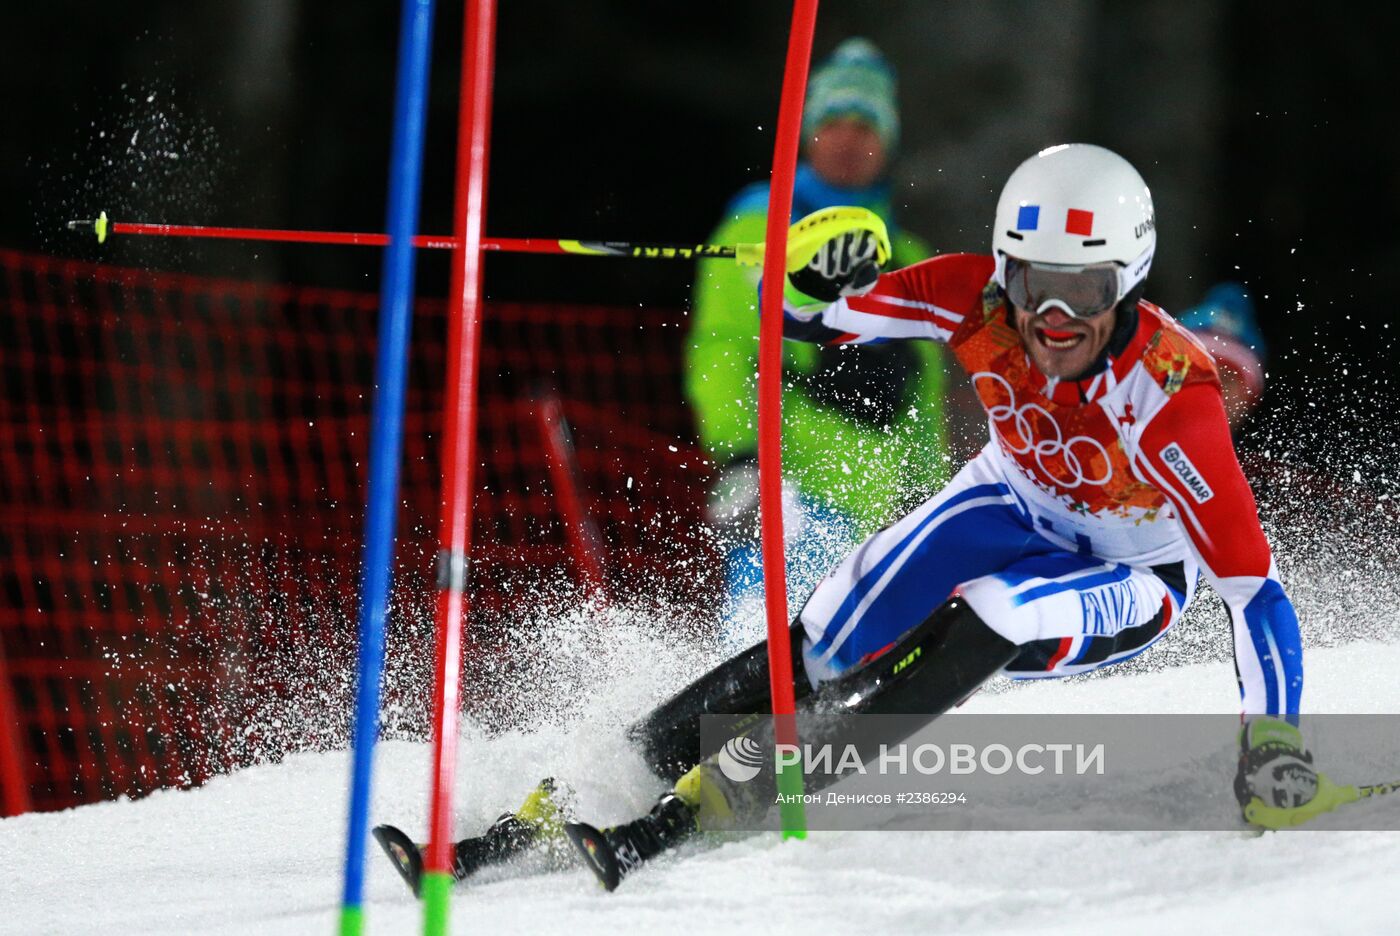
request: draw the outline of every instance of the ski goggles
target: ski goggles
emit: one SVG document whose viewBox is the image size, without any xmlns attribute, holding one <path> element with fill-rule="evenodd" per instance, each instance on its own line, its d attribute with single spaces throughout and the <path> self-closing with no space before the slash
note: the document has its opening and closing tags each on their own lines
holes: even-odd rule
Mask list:
<svg viewBox="0 0 1400 936">
<path fill-rule="evenodd" d="M 1016 306 L 1037 315 L 1057 307 L 1076 319 L 1094 318 L 1112 309 L 1124 294 L 1120 281 L 1120 264 L 1109 262 L 1081 266 L 1037 263 L 1006 256 L 1004 265 L 1003 286 L 1008 298 Z"/>
<path fill-rule="evenodd" d="M 1128 266 L 1112 261 L 1083 265 L 1053 264 L 1027 261 L 1002 253 L 998 258 L 998 281 L 1010 301 L 1016 306 L 1037 315 L 1058 307 L 1075 319 L 1091 319 L 1111 310 L 1135 286 L 1144 279 L 1151 260 L 1150 249 Z"/>
</svg>

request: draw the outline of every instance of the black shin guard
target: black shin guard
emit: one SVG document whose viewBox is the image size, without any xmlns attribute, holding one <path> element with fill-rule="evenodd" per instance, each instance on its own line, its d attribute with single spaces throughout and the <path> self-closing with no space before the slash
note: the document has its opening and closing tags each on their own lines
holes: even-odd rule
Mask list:
<svg viewBox="0 0 1400 936">
<path fill-rule="evenodd" d="M 808 728 L 836 733 L 848 725 L 840 717 L 851 714 L 923 714 L 933 718 L 960 703 L 1018 654 L 1019 648 L 989 628 L 962 598 L 951 598 L 879 657 L 811 692 L 802 658 L 803 626 L 794 623 L 791 638 L 797 709 Z M 717 750 L 701 748 L 700 716 L 707 715 L 760 715 L 771 712 L 766 641 L 721 664 L 654 711 L 630 730 L 630 737 L 640 745 L 650 767 L 671 784 Z M 905 738 L 879 737 L 872 731 L 857 738 L 840 738 L 856 745 L 862 756 L 874 756 L 880 744 L 897 743 Z M 755 730 L 762 736 L 772 729 L 765 719 Z M 810 738 L 814 743 L 835 738 Z M 813 718 L 832 714 L 832 719 Z"/>
<path fill-rule="evenodd" d="M 877 757 L 881 746 L 902 743 L 920 727 L 960 703 L 1018 654 L 1020 647 L 991 630 L 963 599 L 955 597 L 942 604 L 925 622 L 904 635 L 890 649 L 856 669 L 826 683 L 797 705 L 800 743 L 806 746 L 853 746 L 863 763 Z M 707 771 L 711 782 L 719 787 L 732 815 L 741 821 L 766 811 L 776 796 L 776 777 L 767 766 L 752 782 L 733 783 L 719 770 Z M 774 744 L 772 719 L 763 719 L 748 733 L 763 750 Z M 839 778 L 834 774 L 816 773 L 805 778 L 806 792 L 815 792 Z M 875 715 L 909 714 L 927 716 L 922 723 L 912 719 L 871 719 L 857 725 L 848 715 Z"/>
<path fill-rule="evenodd" d="M 907 633 L 886 652 L 853 671 L 823 684 L 805 705 L 799 705 L 803 743 L 821 744 L 826 742 L 852 744 L 865 762 L 877 754 L 881 746 L 904 742 L 916 727 L 906 720 L 871 720 L 854 736 L 847 715 L 926 715 L 930 721 L 970 697 L 984 682 L 1017 656 L 1020 647 L 993 631 L 961 597 L 946 600 L 923 624 Z"/>
<path fill-rule="evenodd" d="M 770 713 L 771 703 L 767 644 L 765 640 L 719 665 L 654 710 L 629 730 L 629 737 L 640 746 L 647 762 L 654 772 L 669 783 L 673 783 L 699 762 L 715 752 L 701 748 L 700 717 L 704 715 L 762 715 Z M 802 662 L 803 625 L 794 622 L 790 631 L 796 696 L 800 700 L 811 692 Z"/>
<path fill-rule="evenodd" d="M 991 676 L 1017 656 L 1018 646 L 993 631 L 961 597 L 949 598 L 926 621 L 904 635 L 885 652 L 852 671 L 823 684 L 811 701 L 809 711 L 849 714 L 941 714 L 966 699 Z"/>
</svg>

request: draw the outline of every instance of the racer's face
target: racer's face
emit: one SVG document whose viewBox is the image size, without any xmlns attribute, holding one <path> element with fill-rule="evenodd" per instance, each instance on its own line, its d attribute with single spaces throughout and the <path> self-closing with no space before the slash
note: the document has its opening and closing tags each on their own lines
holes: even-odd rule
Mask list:
<svg viewBox="0 0 1400 936">
<path fill-rule="evenodd" d="M 877 132 L 861 120 L 849 117 L 841 117 L 825 121 L 806 145 L 807 159 L 818 176 L 831 185 L 844 188 L 863 188 L 872 184 L 882 176 L 888 159 L 884 146 Z"/>
<path fill-rule="evenodd" d="M 1014 321 L 1031 360 L 1042 373 L 1049 377 L 1067 379 L 1081 374 L 1098 358 L 1108 343 L 1116 320 L 1116 311 L 1111 311 L 1086 319 L 1073 318 L 1060 308 L 1050 308 L 1039 316 L 1016 305 Z"/>
</svg>

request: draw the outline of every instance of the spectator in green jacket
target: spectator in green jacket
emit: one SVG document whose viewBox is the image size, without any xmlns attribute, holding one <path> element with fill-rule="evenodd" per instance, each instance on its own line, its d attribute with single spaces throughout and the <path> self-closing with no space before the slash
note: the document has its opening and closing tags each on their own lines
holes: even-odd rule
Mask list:
<svg viewBox="0 0 1400 936">
<path fill-rule="evenodd" d="M 892 344 L 826 347 L 792 342 L 785 347 L 784 444 L 785 508 L 790 587 L 799 599 L 851 545 L 901 513 L 951 476 L 944 426 L 942 351 L 933 342 L 900 342 Z M 686 354 L 686 394 L 696 414 L 700 442 L 720 467 L 708 513 L 726 548 L 727 605 L 725 635 L 736 644 L 761 637 L 761 567 L 757 540 L 756 405 L 758 270 L 713 260 L 700 262 L 693 296 L 693 323 Z M 896 225 L 888 171 L 900 135 L 893 70 L 874 45 L 860 38 L 844 41 L 811 76 L 803 117 L 803 159 L 797 168 L 791 221 L 834 204 L 871 208 L 888 223 L 894 250 L 891 269 L 925 259 L 931 250 Z M 760 181 L 741 190 L 728 205 L 711 243 L 762 242 L 765 235 L 769 183 Z"/>
</svg>

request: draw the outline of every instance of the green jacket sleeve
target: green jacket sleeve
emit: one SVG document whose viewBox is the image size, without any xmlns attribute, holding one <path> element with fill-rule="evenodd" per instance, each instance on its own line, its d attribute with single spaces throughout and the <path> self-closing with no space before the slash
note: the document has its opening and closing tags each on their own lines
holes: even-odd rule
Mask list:
<svg viewBox="0 0 1400 936">
<path fill-rule="evenodd" d="M 920 363 L 908 409 L 887 428 L 872 427 L 813 400 L 796 386 L 789 386 L 784 399 L 784 473 L 805 495 L 834 508 L 855 523 L 863 534 L 896 517 L 911 496 L 920 500 L 939 485 L 949 473 L 942 407 L 943 385 L 943 349 L 932 342 L 912 342 Z M 693 291 L 691 328 L 685 349 L 685 393 L 694 413 L 701 445 L 720 465 L 757 454 L 756 379 L 758 348 L 758 270 L 721 260 L 699 262 Z M 712 235 L 714 243 L 758 242 L 764 238 L 767 216 L 762 212 L 746 212 L 728 218 Z M 784 343 L 784 370 L 788 376 L 810 374 L 820 365 L 820 347 L 791 340 Z M 930 253 L 923 243 L 901 231 L 894 238 L 893 268 L 923 260 Z"/>
<path fill-rule="evenodd" d="M 721 463 L 756 454 L 757 434 L 753 405 L 756 379 L 759 268 L 740 266 L 731 260 L 699 261 L 693 291 L 692 325 L 685 351 L 685 392 L 696 416 L 699 439 L 703 447 Z M 709 242 L 723 244 L 761 242 L 765 237 L 766 213 L 749 211 L 729 218 L 716 229 Z"/>
</svg>

